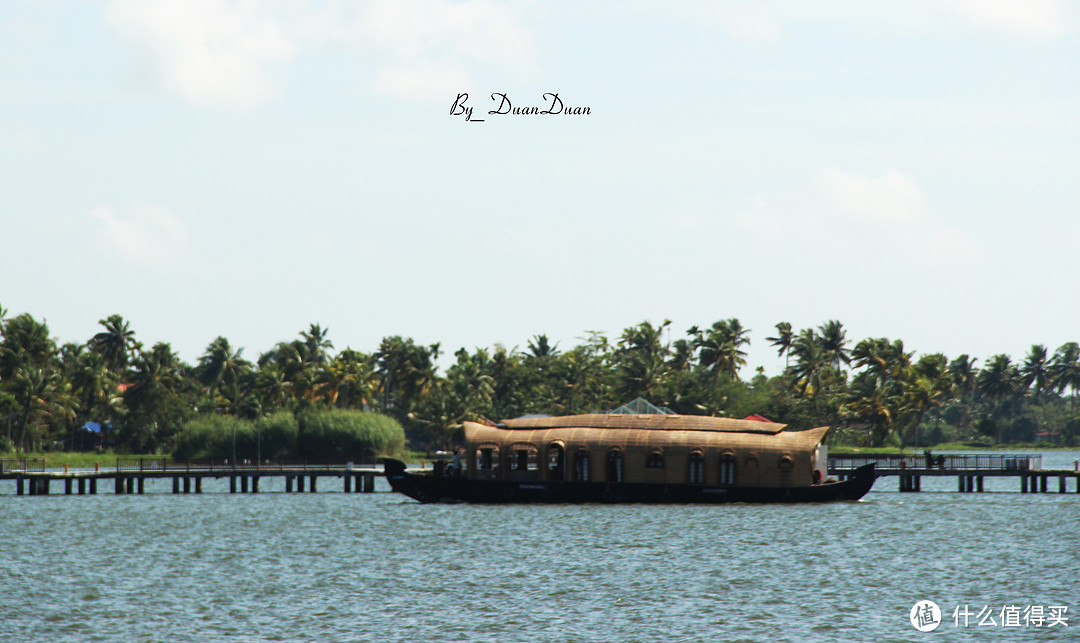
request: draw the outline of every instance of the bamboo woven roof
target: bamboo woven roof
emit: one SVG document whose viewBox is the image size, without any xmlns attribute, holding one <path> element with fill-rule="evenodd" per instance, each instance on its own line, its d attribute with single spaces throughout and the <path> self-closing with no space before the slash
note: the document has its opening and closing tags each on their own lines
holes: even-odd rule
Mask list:
<svg viewBox="0 0 1080 643">
<path fill-rule="evenodd" d="M 775 434 L 786 428 L 786 424 L 727 418 L 701 416 L 652 414 L 644 415 L 593 413 L 577 415 L 546 417 L 532 417 L 504 420 L 501 424 L 511 429 L 582 428 L 640 429 L 687 431 L 687 430 L 744 433 Z"/>
<path fill-rule="evenodd" d="M 562 442 L 568 446 L 603 447 L 617 446 L 630 450 L 642 450 L 653 447 L 689 447 L 742 449 L 761 453 L 793 450 L 810 452 L 822 441 L 829 429 L 824 427 L 801 431 L 756 432 L 741 430 L 706 430 L 679 428 L 670 425 L 660 429 L 646 426 L 633 428 L 622 426 L 593 427 L 582 426 L 583 422 L 566 422 L 566 426 L 521 426 L 512 429 L 504 426 L 492 426 L 466 421 L 464 425 L 466 441 L 474 445 L 485 443 L 506 446 L 517 444 L 530 444 L 538 448 L 553 442 Z M 529 421 L 548 420 L 553 418 L 530 418 Z"/>
</svg>

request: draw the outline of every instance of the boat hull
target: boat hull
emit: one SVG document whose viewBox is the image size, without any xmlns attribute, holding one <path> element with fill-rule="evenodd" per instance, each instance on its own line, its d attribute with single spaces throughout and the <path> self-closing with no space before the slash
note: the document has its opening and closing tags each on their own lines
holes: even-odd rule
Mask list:
<svg viewBox="0 0 1080 643">
<path fill-rule="evenodd" d="M 437 476 L 430 473 L 409 473 L 401 461 L 384 459 L 386 477 L 393 490 L 424 503 L 442 502 L 497 503 L 694 503 L 710 504 L 735 502 L 750 503 L 792 503 L 858 500 L 870 490 L 876 477 L 872 464 L 854 470 L 848 480 L 797 487 L 728 487 L 693 484 L 681 484 L 475 480 L 457 476 Z"/>
</svg>

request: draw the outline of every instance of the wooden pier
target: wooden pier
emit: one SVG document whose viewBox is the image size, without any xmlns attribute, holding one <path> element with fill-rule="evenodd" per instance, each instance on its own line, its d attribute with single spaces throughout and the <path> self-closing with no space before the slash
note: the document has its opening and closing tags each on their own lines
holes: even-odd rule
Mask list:
<svg viewBox="0 0 1080 643">
<path fill-rule="evenodd" d="M 188 461 L 180 462 L 162 458 L 119 458 L 115 468 L 87 470 L 46 470 L 42 459 L 0 460 L 0 480 L 14 480 L 17 495 L 47 495 L 62 484 L 64 495 L 93 495 L 98 493 L 100 480 L 106 489 L 111 486 L 114 494 L 145 494 L 146 479 L 172 479 L 172 494 L 202 494 L 204 479 L 229 478 L 229 493 L 260 493 L 260 480 L 269 477 L 284 477 L 286 493 L 317 492 L 319 478 L 339 478 L 345 493 L 370 493 L 374 491 L 375 477 L 384 475 L 382 469 L 371 463 L 364 464 L 302 461 L 294 462 L 234 463 L 206 461 Z"/>
<path fill-rule="evenodd" d="M 879 477 L 895 476 L 899 479 L 899 492 L 920 492 L 923 477 L 957 477 L 957 491 L 965 493 L 984 491 L 986 477 L 1009 477 L 1019 479 L 1019 492 L 1024 493 L 1045 493 L 1052 490 L 1063 494 L 1068 492 L 1071 485 L 1075 494 L 1080 494 L 1080 470 L 1042 469 L 1042 455 L 1014 454 L 932 455 L 928 458 L 924 455 L 883 454 L 879 455 L 853 456 L 836 455 L 828 457 L 828 474 L 842 478 L 855 468 L 872 462 L 876 464 L 876 472 Z"/>
</svg>

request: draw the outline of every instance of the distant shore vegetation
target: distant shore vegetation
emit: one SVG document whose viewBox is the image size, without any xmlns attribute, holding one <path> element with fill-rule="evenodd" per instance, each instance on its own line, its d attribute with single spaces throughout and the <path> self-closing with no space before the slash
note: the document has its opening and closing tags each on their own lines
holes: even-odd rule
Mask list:
<svg viewBox="0 0 1080 643">
<path fill-rule="evenodd" d="M 1053 350 L 1038 344 L 1018 360 L 1001 353 L 981 361 L 968 355 L 918 354 L 896 338 L 849 339 L 841 322 L 831 319 L 814 328 L 796 329 L 786 322 L 777 323 L 767 340 L 787 365 L 781 374 L 744 373 L 750 332 L 734 318 L 676 332 L 669 321 L 631 325 L 615 338 L 589 331 L 575 346 L 560 347 L 539 333 L 521 349 L 498 346 L 445 353 L 439 344 L 423 345 L 403 336 L 386 336 L 372 352 L 335 348 L 326 329 L 317 323 L 250 359 L 224 336 L 211 342 L 194 365 L 182 361 L 167 342 L 145 347 L 122 315 L 100 319 L 101 330 L 84 343 L 57 343 L 45 323 L 26 313 L 11 317 L 0 307 L 0 452 L 112 450 L 116 452 L 221 458 L 238 454 L 258 453 L 262 457 L 350 457 L 446 448 L 458 437 L 463 421 L 511 418 L 530 413 L 569 414 L 610 410 L 638 397 L 681 414 L 744 417 L 755 413 L 799 429 L 825 425 L 836 427 L 829 438 L 831 447 L 904 447 L 950 443 L 987 447 L 1010 443 L 1080 447 L 1080 345 L 1071 341 Z"/>
</svg>

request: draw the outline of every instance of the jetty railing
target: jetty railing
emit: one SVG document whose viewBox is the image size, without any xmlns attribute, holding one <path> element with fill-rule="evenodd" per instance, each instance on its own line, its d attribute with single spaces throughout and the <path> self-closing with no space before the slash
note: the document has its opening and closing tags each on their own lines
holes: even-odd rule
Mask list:
<svg viewBox="0 0 1080 643">
<path fill-rule="evenodd" d="M 378 457 L 363 456 L 347 461 L 337 461 L 313 459 L 265 459 L 261 461 L 243 460 L 216 460 L 212 459 L 178 460 L 167 458 L 140 457 L 136 458 L 117 458 L 116 467 L 117 472 L 179 472 L 250 471 L 259 472 L 307 470 L 347 470 L 360 467 L 371 467 L 377 464 Z"/>
<path fill-rule="evenodd" d="M 879 470 L 934 469 L 952 471 L 1000 470 L 1003 471 L 1025 471 L 1042 469 L 1042 456 L 1037 454 L 949 454 L 931 455 L 929 459 L 924 455 L 881 454 L 860 456 L 829 456 L 828 469 L 851 469 L 871 463 L 876 463 Z"/>
<path fill-rule="evenodd" d="M 14 472 L 45 472 L 45 458 L 15 458 L 13 459 L 0 459 L 0 474 L 4 474 Z"/>
</svg>

